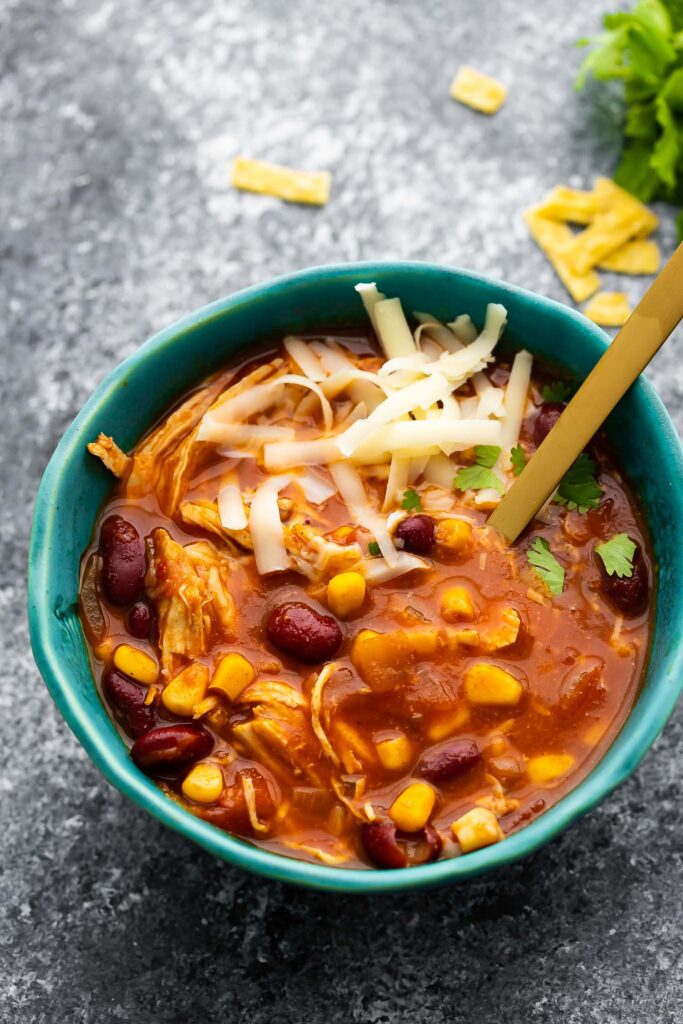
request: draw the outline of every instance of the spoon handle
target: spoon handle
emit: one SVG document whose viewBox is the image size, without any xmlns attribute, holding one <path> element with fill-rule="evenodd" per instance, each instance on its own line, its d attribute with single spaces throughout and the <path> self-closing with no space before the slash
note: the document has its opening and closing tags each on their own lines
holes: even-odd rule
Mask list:
<svg viewBox="0 0 683 1024">
<path fill-rule="evenodd" d="M 555 425 L 489 519 L 488 524 L 496 528 L 509 543 L 513 543 L 554 491 L 563 476 L 628 389 L 651 360 L 683 317 L 683 244 L 680 244 L 568 405 Z"/>
</svg>

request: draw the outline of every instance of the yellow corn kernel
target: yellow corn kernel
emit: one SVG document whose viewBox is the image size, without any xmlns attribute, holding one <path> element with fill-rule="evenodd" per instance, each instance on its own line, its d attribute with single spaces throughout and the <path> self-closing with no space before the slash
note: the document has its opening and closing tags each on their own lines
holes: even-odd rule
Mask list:
<svg viewBox="0 0 683 1024">
<path fill-rule="evenodd" d="M 209 679 L 209 670 L 205 665 L 198 663 L 188 666 L 170 681 L 162 692 L 162 703 L 172 713 L 182 717 L 191 717 L 194 713 L 195 707 L 204 699 Z"/>
<path fill-rule="evenodd" d="M 409 740 L 404 734 L 400 734 L 377 742 L 377 752 L 382 766 L 389 771 L 399 771 L 408 767 L 412 758 L 412 748 Z"/>
<path fill-rule="evenodd" d="M 547 754 L 530 758 L 527 765 L 527 774 L 530 781 L 539 784 L 551 782 L 569 772 L 574 764 L 574 757 L 568 754 Z"/>
<path fill-rule="evenodd" d="M 336 574 L 327 584 L 327 599 L 328 605 L 333 614 L 342 619 L 348 618 L 356 614 L 361 610 L 366 594 L 366 584 L 365 579 L 360 573 L 352 571 Z"/>
<path fill-rule="evenodd" d="M 110 657 L 113 649 L 114 643 L 113 639 L 110 637 L 106 637 L 92 649 L 99 660 L 106 662 Z"/>
<path fill-rule="evenodd" d="M 255 672 L 250 662 L 242 655 L 234 651 L 223 656 L 219 662 L 209 685 L 209 692 L 222 694 L 232 701 L 236 700 L 242 692 L 255 678 Z"/>
<path fill-rule="evenodd" d="M 448 713 L 442 713 L 435 717 L 428 727 L 427 732 L 429 739 L 435 742 L 447 738 L 460 730 L 466 726 L 471 718 L 471 714 L 469 709 L 464 705 L 456 711 Z"/>
<path fill-rule="evenodd" d="M 461 519 L 450 518 L 441 520 L 437 525 L 435 533 L 436 543 L 443 549 L 450 553 L 462 555 L 468 554 L 472 547 L 472 528 L 470 523 Z"/>
<path fill-rule="evenodd" d="M 510 646 L 517 641 L 521 627 L 521 619 L 518 612 L 512 608 L 506 608 L 502 611 L 500 622 L 485 635 L 485 648 L 489 651 L 494 651 L 498 649 Z"/>
<path fill-rule="evenodd" d="M 463 586 L 455 586 L 446 590 L 442 595 L 440 608 L 442 617 L 448 622 L 453 622 L 461 619 L 472 621 L 475 617 L 475 611 L 473 603 L 469 593 Z"/>
<path fill-rule="evenodd" d="M 492 705 L 515 706 L 519 701 L 523 692 L 522 684 L 512 675 L 499 667 L 484 662 L 473 665 L 465 671 L 465 693 L 469 703 L 477 705 Z"/>
<path fill-rule="evenodd" d="M 451 829 L 455 838 L 459 844 L 463 854 L 495 843 L 505 838 L 504 834 L 497 819 L 490 809 L 478 807 L 467 812 L 452 824 Z"/>
<path fill-rule="evenodd" d="M 415 782 L 402 791 L 394 801 L 389 811 L 390 816 L 400 830 L 408 832 L 418 832 L 428 823 L 437 796 L 431 786 L 424 782 Z"/>
<path fill-rule="evenodd" d="M 181 788 L 185 797 L 199 803 L 209 804 L 215 802 L 222 793 L 224 782 L 222 773 L 219 767 L 211 763 L 203 762 L 195 765 L 184 779 Z"/>
<path fill-rule="evenodd" d="M 114 651 L 113 660 L 115 667 L 120 671 L 131 678 L 150 686 L 157 681 L 159 670 L 156 661 L 148 654 L 127 644 L 121 644 Z"/>
</svg>

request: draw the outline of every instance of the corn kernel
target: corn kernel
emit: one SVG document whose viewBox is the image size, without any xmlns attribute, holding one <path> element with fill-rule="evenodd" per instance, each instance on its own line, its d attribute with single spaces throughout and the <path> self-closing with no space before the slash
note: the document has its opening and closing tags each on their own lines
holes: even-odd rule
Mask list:
<svg viewBox="0 0 683 1024">
<path fill-rule="evenodd" d="M 211 763 L 203 762 L 195 765 L 184 779 L 181 787 L 184 795 L 195 802 L 209 804 L 215 802 L 222 793 L 224 782 L 222 773 L 219 767 Z"/>
<path fill-rule="evenodd" d="M 242 692 L 255 679 L 255 672 L 250 662 L 242 654 L 232 652 L 223 656 L 220 660 L 209 685 L 209 692 L 222 694 L 232 701 L 236 700 Z"/>
<path fill-rule="evenodd" d="M 473 603 L 469 593 L 463 586 L 455 586 L 448 589 L 442 594 L 441 601 L 441 615 L 448 622 L 453 622 L 462 619 L 470 621 L 475 618 L 475 611 Z"/>
<path fill-rule="evenodd" d="M 527 765 L 527 773 L 530 781 L 539 784 L 551 782 L 570 771 L 574 763 L 574 758 L 568 754 L 548 754 L 530 758 Z"/>
<path fill-rule="evenodd" d="M 428 823 L 437 796 L 431 786 L 424 782 L 417 782 L 410 785 L 400 793 L 391 806 L 389 812 L 391 818 L 400 830 L 408 832 L 418 832 Z"/>
<path fill-rule="evenodd" d="M 404 734 L 400 734 L 377 742 L 377 752 L 382 766 L 389 771 L 400 771 L 408 767 L 412 758 L 412 748 L 409 740 Z"/>
<path fill-rule="evenodd" d="M 451 825 L 451 829 L 455 838 L 459 844 L 463 854 L 495 843 L 505 838 L 504 834 L 496 817 L 489 809 L 478 807 L 467 812 Z"/>
<path fill-rule="evenodd" d="M 443 549 L 453 554 L 466 555 L 472 548 L 472 527 L 465 519 L 442 519 L 437 525 L 435 535 L 436 543 Z"/>
<path fill-rule="evenodd" d="M 106 662 L 110 657 L 113 649 L 114 643 L 113 639 L 110 637 L 106 637 L 92 649 L 99 660 Z"/>
<path fill-rule="evenodd" d="M 468 724 L 471 716 L 469 708 L 463 705 L 460 709 L 452 713 L 441 713 L 431 721 L 426 731 L 429 739 L 435 742 L 449 737 L 463 728 Z"/>
<path fill-rule="evenodd" d="M 352 571 L 337 574 L 328 582 L 327 591 L 327 599 L 329 608 L 338 618 L 345 619 L 359 613 L 365 599 L 366 591 L 366 584 L 365 579 L 360 573 Z"/>
<path fill-rule="evenodd" d="M 209 670 L 205 665 L 199 663 L 188 666 L 184 669 L 168 683 L 162 693 L 161 699 L 166 709 L 181 717 L 189 717 L 194 714 L 195 706 L 204 699 L 209 679 Z"/>
<path fill-rule="evenodd" d="M 521 698 L 523 691 L 522 685 L 514 676 L 497 666 L 487 663 L 478 663 L 468 668 L 465 674 L 465 693 L 469 703 L 477 705 L 492 705 L 513 706 L 517 704 Z"/>
<path fill-rule="evenodd" d="M 121 644 L 114 651 L 113 660 L 115 667 L 129 677 L 147 685 L 151 685 L 157 681 L 159 669 L 156 661 L 148 654 L 127 644 Z"/>
</svg>

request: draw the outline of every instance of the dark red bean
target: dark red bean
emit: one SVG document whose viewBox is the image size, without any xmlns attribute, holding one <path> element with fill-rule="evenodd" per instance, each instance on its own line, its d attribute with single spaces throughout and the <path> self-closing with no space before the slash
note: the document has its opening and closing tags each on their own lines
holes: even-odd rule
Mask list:
<svg viewBox="0 0 683 1024">
<path fill-rule="evenodd" d="M 419 774 L 435 783 L 447 782 L 460 775 L 478 763 L 482 755 L 474 740 L 462 739 L 446 741 L 427 750 L 421 759 L 418 768 Z"/>
<path fill-rule="evenodd" d="M 321 614 L 303 602 L 290 601 L 279 605 L 270 613 L 265 626 L 267 636 L 274 645 L 297 659 L 311 663 L 326 660 L 336 653 L 343 639 L 343 634 L 336 620 L 331 616 Z"/>
<path fill-rule="evenodd" d="M 145 698 L 148 691 L 146 687 L 139 684 L 115 669 L 109 669 L 103 676 L 103 688 L 105 695 L 117 714 L 123 726 L 131 737 L 136 738 L 145 734 L 155 725 L 156 713 L 153 704 L 145 705 Z"/>
<path fill-rule="evenodd" d="M 147 639 L 150 635 L 152 623 L 152 614 L 148 605 L 144 602 L 138 602 L 129 609 L 126 618 L 126 623 L 128 631 L 132 636 L 141 639 Z"/>
<path fill-rule="evenodd" d="M 441 837 L 433 826 L 428 825 L 419 833 L 408 835 L 399 831 L 393 821 L 365 823 L 361 828 L 361 838 L 366 852 L 371 860 L 380 868 L 397 869 L 429 862 L 437 859 L 442 847 Z"/>
<path fill-rule="evenodd" d="M 124 606 L 132 603 L 142 596 L 146 568 L 144 544 L 134 526 L 118 515 L 112 515 L 103 522 L 100 531 L 100 550 L 103 560 L 101 582 L 104 595 L 113 605 Z"/>
<path fill-rule="evenodd" d="M 560 685 L 559 694 L 559 711 L 561 715 L 570 715 L 576 718 L 593 707 L 598 707 L 604 702 L 606 695 L 603 680 L 604 660 L 597 656 L 588 656 L 570 669 L 564 677 Z"/>
<path fill-rule="evenodd" d="M 541 405 L 534 423 L 534 441 L 537 447 L 539 447 L 549 432 L 559 419 L 566 406 L 564 403 L 546 402 Z"/>
<path fill-rule="evenodd" d="M 427 554 L 433 546 L 435 539 L 435 522 L 430 516 L 423 514 L 416 514 L 407 517 L 400 521 L 395 532 L 396 538 L 403 542 L 403 548 L 409 552 L 420 555 Z"/>
<path fill-rule="evenodd" d="M 600 586 L 603 594 L 615 610 L 628 617 L 639 615 L 646 609 L 649 595 L 649 573 L 639 544 L 633 556 L 633 571 L 631 577 L 622 577 L 608 574 L 600 557 L 596 556 L 600 571 Z"/>
<path fill-rule="evenodd" d="M 131 751 L 132 758 L 138 767 L 146 771 L 170 771 L 207 756 L 213 747 L 213 737 L 203 726 L 194 724 L 181 724 L 157 727 L 136 740 Z"/>
</svg>

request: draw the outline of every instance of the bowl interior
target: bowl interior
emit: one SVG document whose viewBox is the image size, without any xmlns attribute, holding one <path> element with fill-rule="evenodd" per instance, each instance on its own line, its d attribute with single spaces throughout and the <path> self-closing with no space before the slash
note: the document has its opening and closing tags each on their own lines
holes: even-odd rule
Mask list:
<svg viewBox="0 0 683 1024">
<path fill-rule="evenodd" d="M 529 854 L 597 803 L 630 773 L 664 726 L 683 684 L 680 632 L 683 598 L 676 582 L 683 574 L 683 550 L 677 542 L 677 526 L 683 518 L 683 465 L 678 438 L 661 403 L 643 378 L 633 387 L 607 422 L 607 432 L 619 460 L 643 505 L 659 567 L 659 586 L 652 649 L 644 686 L 634 710 L 609 752 L 578 787 L 529 826 L 495 846 L 452 860 L 399 872 L 338 869 L 296 861 L 250 846 L 197 819 L 172 802 L 132 764 L 93 684 L 76 608 L 79 558 L 90 537 L 99 508 L 111 486 L 111 476 L 86 451 L 85 445 L 101 431 L 113 435 L 122 447 L 130 448 L 173 400 L 229 359 L 239 349 L 298 329 L 361 325 L 367 320 L 353 285 L 371 279 L 387 294 L 400 296 L 406 311 L 425 310 L 445 320 L 465 311 L 482 324 L 488 301 L 502 302 L 508 310 L 507 339 L 563 366 L 574 376 L 584 378 L 600 356 L 607 341 L 602 331 L 568 308 L 533 294 L 467 273 L 426 264 L 382 263 L 319 268 L 255 287 L 213 304 L 155 336 L 106 378 L 67 431 L 47 468 L 37 499 L 29 567 L 29 605 L 32 643 L 38 666 L 62 714 L 103 773 L 117 787 L 158 818 L 230 862 L 274 878 L 327 889 L 365 892 L 419 887 L 469 877 Z"/>
</svg>

